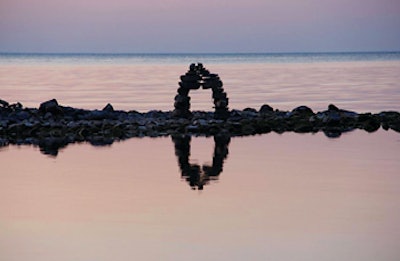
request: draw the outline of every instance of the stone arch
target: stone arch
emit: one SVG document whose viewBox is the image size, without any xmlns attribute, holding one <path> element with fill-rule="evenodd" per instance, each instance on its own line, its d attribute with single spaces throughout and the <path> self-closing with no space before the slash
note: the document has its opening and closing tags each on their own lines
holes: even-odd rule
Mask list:
<svg viewBox="0 0 400 261">
<path fill-rule="evenodd" d="M 201 87 L 204 89 L 212 89 L 212 96 L 215 110 L 214 114 L 214 118 L 219 119 L 227 119 L 229 116 L 228 104 L 229 100 L 226 93 L 223 88 L 223 84 L 218 75 L 210 73 L 201 63 L 195 64 L 194 63 L 189 66 L 189 71 L 184 75 L 180 77 L 179 87 L 177 91 L 178 93 L 175 97 L 173 116 L 181 118 L 191 118 L 192 114 L 190 110 L 190 98 L 189 94 L 190 90 L 195 90 Z"/>
</svg>

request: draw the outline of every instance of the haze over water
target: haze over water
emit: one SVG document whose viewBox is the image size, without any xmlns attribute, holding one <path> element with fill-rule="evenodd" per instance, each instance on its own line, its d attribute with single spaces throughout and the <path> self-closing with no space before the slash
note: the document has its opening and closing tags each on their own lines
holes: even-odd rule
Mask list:
<svg viewBox="0 0 400 261">
<path fill-rule="evenodd" d="M 187 141 L 191 152 L 187 155 L 191 166 L 199 166 L 202 180 L 206 180 L 203 190 L 191 185 L 189 177 L 182 175 L 176 139 L 170 137 L 131 139 L 103 147 L 94 147 L 87 143 L 73 144 L 61 150 L 56 157 L 44 156 L 36 146 L 10 146 L 0 148 L 0 260 L 218 260 L 399 260 L 400 224 L 400 133 L 381 129 L 373 134 L 360 130 L 344 134 L 338 139 L 329 139 L 322 132 L 315 134 L 275 133 L 231 139 L 220 147 L 213 138 L 194 137 Z M 266 103 L 277 109 L 290 110 L 300 105 L 307 105 L 315 111 L 325 110 L 330 102 L 341 108 L 361 112 L 400 111 L 400 53 L 364 53 L 358 54 L 146 55 L 0 55 L 0 98 L 9 102 L 21 102 L 24 106 L 37 107 L 45 100 L 56 98 L 61 105 L 101 110 L 108 102 L 116 109 L 146 111 L 153 110 L 172 110 L 180 75 L 186 72 L 191 62 L 202 62 L 212 72 L 220 75 L 229 98 L 229 109 L 258 108 Z M 192 110 L 212 110 L 211 92 L 207 90 L 197 90 L 190 93 Z M 217 165 L 216 154 L 223 154 L 221 173 L 213 177 L 206 177 L 203 170 Z"/>
</svg>

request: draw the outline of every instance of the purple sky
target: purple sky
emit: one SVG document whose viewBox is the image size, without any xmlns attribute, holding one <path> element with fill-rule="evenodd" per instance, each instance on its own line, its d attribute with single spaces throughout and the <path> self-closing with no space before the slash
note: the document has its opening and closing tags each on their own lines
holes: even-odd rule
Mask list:
<svg viewBox="0 0 400 261">
<path fill-rule="evenodd" d="M 177 0 L 34 0 L 0 0 L 0 52 L 117 52 L 121 53 L 162 52 L 262 52 L 379 51 L 400 50 L 400 0 L 250 0 L 205 0 L 199 1 Z"/>
</svg>

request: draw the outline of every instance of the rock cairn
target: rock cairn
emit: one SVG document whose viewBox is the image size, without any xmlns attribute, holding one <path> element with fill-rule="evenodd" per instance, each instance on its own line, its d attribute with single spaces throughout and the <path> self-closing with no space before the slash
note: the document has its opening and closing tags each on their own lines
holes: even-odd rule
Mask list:
<svg viewBox="0 0 400 261">
<path fill-rule="evenodd" d="M 175 97 L 173 116 L 179 118 L 192 118 L 193 115 L 190 110 L 190 100 L 189 91 L 198 89 L 201 87 L 204 89 L 212 89 L 212 96 L 214 104 L 215 111 L 214 116 L 215 119 L 226 119 L 229 117 L 229 113 L 228 106 L 229 100 L 226 93 L 223 88 L 223 84 L 218 75 L 210 73 L 201 63 L 195 64 L 194 63 L 189 66 L 189 71 L 186 72 L 186 74 L 180 77 L 179 87 L 177 91 L 178 93 Z"/>
</svg>

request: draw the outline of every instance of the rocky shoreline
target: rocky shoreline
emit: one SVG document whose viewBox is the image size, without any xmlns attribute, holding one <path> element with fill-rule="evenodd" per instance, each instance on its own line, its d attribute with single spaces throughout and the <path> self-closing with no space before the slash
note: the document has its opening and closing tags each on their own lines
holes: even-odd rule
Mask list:
<svg viewBox="0 0 400 261">
<path fill-rule="evenodd" d="M 230 137 L 262 134 L 271 132 L 282 133 L 286 132 L 311 133 L 324 132 L 327 137 L 332 138 L 338 137 L 343 133 L 358 129 L 362 129 L 368 132 L 375 132 L 381 127 L 385 130 L 391 129 L 400 133 L 400 112 L 388 111 L 377 113 L 358 113 L 341 109 L 333 105 L 329 105 L 327 110 L 319 112 L 314 112 L 306 106 L 301 106 L 289 111 L 283 111 L 264 105 L 258 110 L 251 108 L 247 108 L 243 110 L 229 110 L 226 119 L 219 119 L 213 116 L 215 112 L 193 111 L 191 116 L 187 118 L 178 117 L 171 111 L 151 111 L 144 113 L 133 111 L 127 111 L 115 110 L 111 104 L 107 104 L 102 110 L 87 110 L 58 105 L 57 100 L 53 99 L 42 103 L 38 108 L 26 108 L 19 103 L 11 104 L 0 99 L 0 147 L 12 144 L 30 144 L 39 146 L 44 153 L 56 155 L 59 148 L 64 147 L 70 143 L 81 142 L 88 142 L 95 146 L 108 145 L 116 141 L 136 137 L 152 137 L 182 135 L 211 136 L 221 135 Z"/>
</svg>

